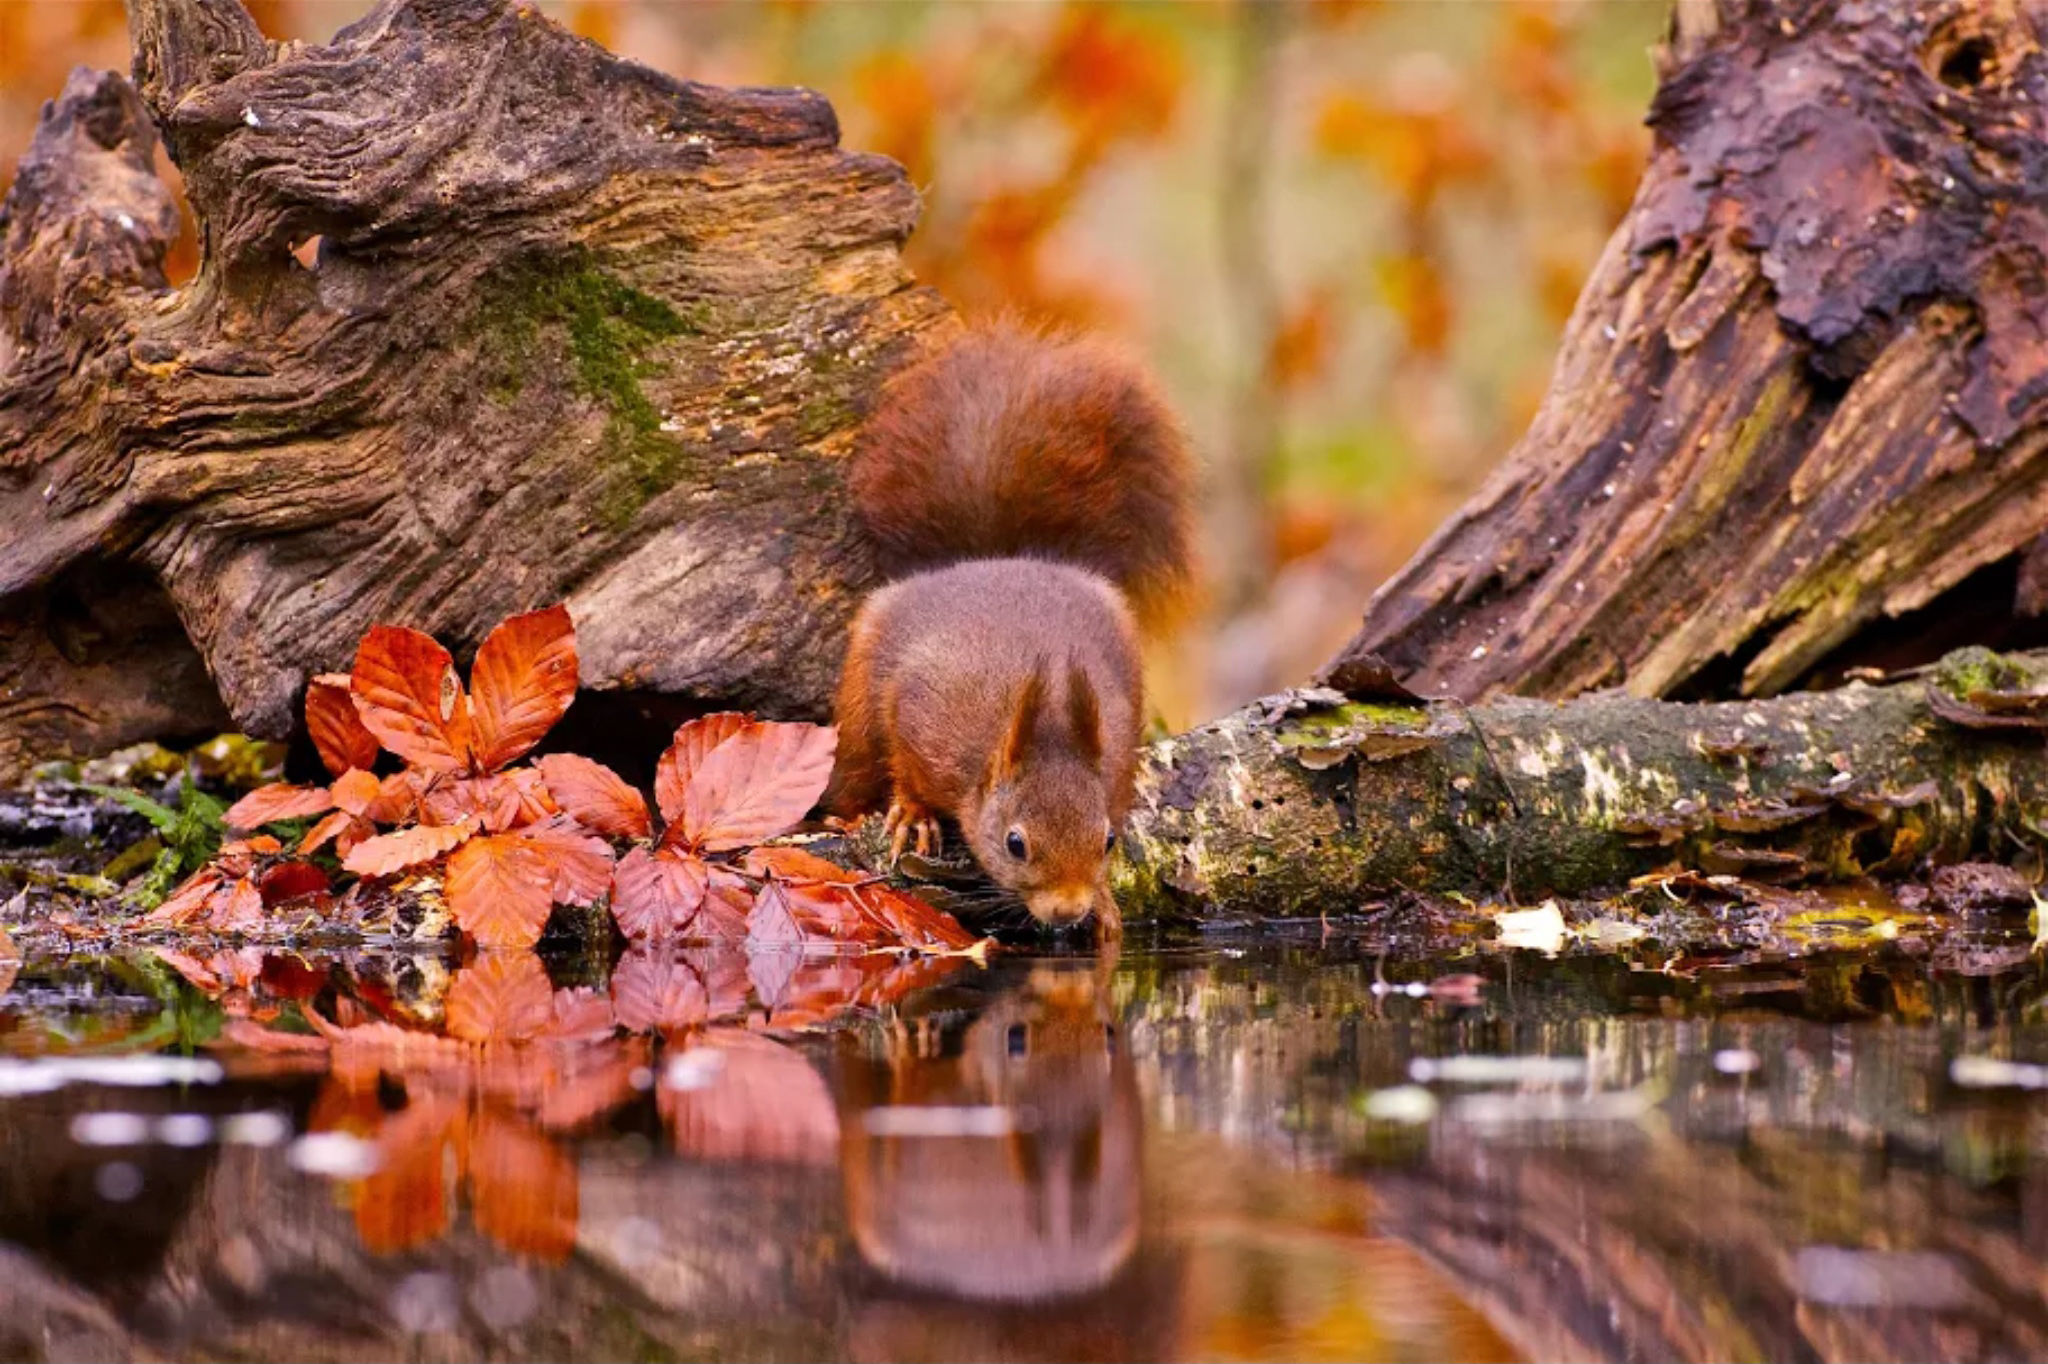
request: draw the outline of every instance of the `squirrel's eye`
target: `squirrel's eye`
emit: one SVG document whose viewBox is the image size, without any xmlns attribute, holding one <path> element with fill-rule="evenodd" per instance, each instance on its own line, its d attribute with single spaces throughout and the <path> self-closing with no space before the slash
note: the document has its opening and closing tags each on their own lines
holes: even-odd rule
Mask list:
<svg viewBox="0 0 2048 1364">
<path fill-rule="evenodd" d="M 1113 828 L 1106 833 L 1104 848 L 1106 855 L 1114 849 L 1116 842 L 1116 833 Z"/>
<path fill-rule="evenodd" d="M 1025 860 L 1027 856 L 1027 846 L 1023 832 L 1018 829 L 1013 829 L 1008 832 L 1005 843 L 1006 849 L 1010 856 L 1018 860 Z"/>
</svg>

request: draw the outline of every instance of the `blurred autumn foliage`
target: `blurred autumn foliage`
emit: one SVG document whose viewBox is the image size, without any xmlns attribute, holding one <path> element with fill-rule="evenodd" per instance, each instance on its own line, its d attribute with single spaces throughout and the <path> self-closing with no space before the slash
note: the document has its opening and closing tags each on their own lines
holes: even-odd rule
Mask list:
<svg viewBox="0 0 2048 1364">
<path fill-rule="evenodd" d="M 1156 689 L 1168 721 L 1180 722 L 1301 678 L 1348 636 L 1367 595 L 1473 487 L 1526 423 L 1540 398 L 1557 334 L 1605 237 L 1627 208 L 1649 140 L 1640 120 L 1653 84 L 1647 52 L 1665 22 L 1665 0 L 1488 0 L 1471 3 L 922 3 L 826 3 L 821 0 L 549 0 L 538 7 L 591 39 L 659 69 L 713 83 L 807 84 L 833 98 L 849 144 L 901 160 L 925 196 L 924 219 L 908 250 L 914 269 L 969 313 L 1008 309 L 1120 333 L 1151 358 L 1182 408 L 1208 464 L 1213 615 Z M 126 27 L 119 0 L 0 1 L 0 183 L 10 176 L 40 106 L 75 63 L 126 68 Z M 258 0 L 249 6 L 270 35 L 319 41 L 369 8 L 369 0 Z"/>
</svg>

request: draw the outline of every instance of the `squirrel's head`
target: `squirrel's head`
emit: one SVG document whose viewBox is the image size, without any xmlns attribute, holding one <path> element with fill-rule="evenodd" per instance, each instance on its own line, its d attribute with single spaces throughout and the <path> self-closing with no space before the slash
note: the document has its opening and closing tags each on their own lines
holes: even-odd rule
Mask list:
<svg viewBox="0 0 2048 1364">
<path fill-rule="evenodd" d="M 1076 923 L 1093 911 L 1111 909 L 1105 869 L 1115 834 L 1104 762 L 1104 737 L 1098 697 L 1084 670 L 1070 664 L 1064 677 L 1063 695 L 1055 697 L 1050 668 L 1039 666 L 1014 700 L 1004 740 L 996 747 L 978 803 L 960 811 L 963 831 L 980 864 L 997 883 L 1017 893 L 1037 920 L 1053 926 Z"/>
</svg>

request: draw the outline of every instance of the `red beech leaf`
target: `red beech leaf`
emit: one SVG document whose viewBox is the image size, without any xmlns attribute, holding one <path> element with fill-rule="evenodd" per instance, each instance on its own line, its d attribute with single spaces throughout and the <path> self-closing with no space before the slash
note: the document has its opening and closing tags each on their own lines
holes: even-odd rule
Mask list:
<svg viewBox="0 0 2048 1364">
<path fill-rule="evenodd" d="M 334 840 L 342 833 L 356 823 L 358 817 L 345 810 L 335 810 L 310 828 L 296 850 L 302 856 L 307 856 Z M 338 855 L 346 857 L 348 851 L 340 849 L 337 844 Z"/>
<path fill-rule="evenodd" d="M 276 865 L 265 871 L 256 883 L 262 902 L 266 906 L 327 892 L 330 887 L 326 873 L 314 864 L 302 861 L 288 861 Z"/>
<path fill-rule="evenodd" d="M 706 864 L 692 855 L 666 850 L 634 849 L 621 858 L 614 874 L 612 912 L 623 934 L 635 940 L 679 934 L 692 924 L 704 900 L 707 883 Z"/>
<path fill-rule="evenodd" d="M 559 808 L 582 825 L 598 833 L 621 838 L 646 838 L 652 832 L 649 813 L 643 796 L 608 767 L 576 754 L 551 754 L 536 760 L 541 775 Z"/>
<path fill-rule="evenodd" d="M 528 1040 L 549 1029 L 555 1018 L 554 989 L 539 958 L 528 951 L 485 951 L 458 972 L 448 991 L 445 1008 L 447 1034 L 471 1042 Z"/>
<path fill-rule="evenodd" d="M 703 981 L 687 960 L 671 949 L 636 943 L 620 959 L 611 977 L 611 997 L 618 1024 L 636 1033 L 688 1029 L 709 1021 L 711 1014 L 709 994 Z"/>
<path fill-rule="evenodd" d="M 685 786 L 680 824 L 688 840 L 709 851 L 744 847 L 789 830 L 817 802 L 831 776 L 837 737 L 835 728 L 798 723 L 757 722 L 748 725 L 714 749 L 696 767 Z"/>
<path fill-rule="evenodd" d="M 747 920 L 747 939 L 749 947 L 776 947 L 801 946 L 806 940 L 806 936 L 794 913 L 788 892 L 780 882 L 770 879 L 756 895 Z"/>
<path fill-rule="evenodd" d="M 298 786 L 284 783 L 273 783 L 255 789 L 237 801 L 224 812 L 222 820 L 227 827 L 238 829 L 253 829 L 276 821 L 320 814 L 335 807 L 327 788 Z"/>
<path fill-rule="evenodd" d="M 840 883 L 857 883 L 873 879 L 872 875 L 842 867 L 797 847 L 785 846 L 754 847 L 745 854 L 743 865 L 749 873 L 758 877 L 772 873 L 783 880 L 805 880 Z"/>
<path fill-rule="evenodd" d="M 454 921 L 483 947 L 529 947 L 538 940 L 545 926 L 553 903 L 552 888 L 554 873 L 543 855 L 520 836 L 503 834 L 474 837 L 449 858 L 444 886 Z"/>
<path fill-rule="evenodd" d="M 214 866 L 206 866 L 195 872 L 158 905 L 143 921 L 149 924 L 176 924 L 185 922 L 204 910 L 210 897 L 225 884 L 227 878 Z"/>
<path fill-rule="evenodd" d="M 970 947 L 978 940 L 954 918 L 919 899 L 878 882 L 852 887 L 851 892 L 866 913 L 906 946 L 960 950 Z"/>
<path fill-rule="evenodd" d="M 678 728 L 670 746 L 659 759 L 655 784 L 656 804 L 664 818 L 672 822 L 679 818 L 684 806 L 684 791 L 691 777 L 709 753 L 752 721 L 752 716 L 739 712 L 717 712 L 688 722 Z"/>
<path fill-rule="evenodd" d="M 247 870 L 257 856 L 279 853 L 282 849 L 280 841 L 271 835 L 257 834 L 246 839 L 225 841 L 220 847 L 218 857 L 223 864 L 233 863 L 241 870 Z"/>
<path fill-rule="evenodd" d="M 413 765 L 433 771 L 457 772 L 468 767 L 471 728 L 468 703 L 449 652 L 426 634 L 400 627 L 380 625 L 372 627 L 359 647 L 351 677 L 351 690 L 364 726 L 387 748 Z"/>
<path fill-rule="evenodd" d="M 401 824 L 417 819 L 422 775 L 419 771 L 408 769 L 381 779 L 377 798 L 364 812 L 364 817 L 378 824 Z"/>
<path fill-rule="evenodd" d="M 586 833 L 565 818 L 521 828 L 513 835 L 540 852 L 553 875 L 552 892 L 555 902 L 574 905 L 589 905 L 605 895 L 612 886 L 614 857 L 611 846 L 602 839 Z"/>
<path fill-rule="evenodd" d="M 309 735 L 330 775 L 339 776 L 351 769 L 368 770 L 374 765 L 380 746 L 376 737 L 364 725 L 350 690 L 350 677 L 345 674 L 325 674 L 313 677 L 308 686 L 305 711 Z"/>
<path fill-rule="evenodd" d="M 747 879 L 722 866 L 712 865 L 710 869 L 704 902 L 694 927 L 694 937 L 711 941 L 742 942 L 747 938 L 747 918 L 755 899 L 754 887 Z M 714 1000 L 719 992 L 714 987 Z"/>
<path fill-rule="evenodd" d="M 529 751 L 564 714 L 577 695 L 578 667 L 574 628 L 567 607 L 558 605 L 508 618 L 492 630 L 479 648 L 471 673 L 470 702 L 476 760 L 486 770 L 498 769 Z"/>
<path fill-rule="evenodd" d="M 208 921 L 215 928 L 233 930 L 253 927 L 261 924 L 264 901 L 256 882 L 248 876 L 243 876 L 234 882 L 224 896 L 215 896 L 211 904 Z"/>
<path fill-rule="evenodd" d="M 517 794 L 518 802 L 513 827 L 522 827 L 544 820 L 561 813 L 539 770 L 531 766 L 516 768 L 501 775 L 501 779 Z"/>
<path fill-rule="evenodd" d="M 479 1232 L 510 1251 L 550 1263 L 566 1260 L 575 1246 L 579 1188 L 576 1162 L 556 1144 L 511 1116 L 487 1110 L 474 1119 L 468 1155 L 473 1221 Z"/>
<path fill-rule="evenodd" d="M 358 817 L 367 817 L 381 794 L 381 782 L 365 768 L 352 768 L 337 776 L 330 789 L 334 804 L 339 810 Z"/>
<path fill-rule="evenodd" d="M 363 876 L 387 876 L 412 866 L 429 861 L 460 846 L 475 833 L 475 826 L 466 823 L 444 826 L 415 826 L 364 840 L 343 859 L 344 869 Z"/>
<path fill-rule="evenodd" d="M 792 881 L 782 883 L 788 895 L 791 909 L 806 936 L 865 946 L 895 943 L 895 935 L 865 911 L 852 886 L 842 882 Z"/>
<path fill-rule="evenodd" d="M 501 832 L 518 824 L 521 808 L 521 794 L 516 785 L 496 773 L 475 777 L 442 777 L 424 787 L 419 801 L 424 817 L 438 824 L 454 824 L 466 819 L 475 819 L 486 831 Z"/>
</svg>

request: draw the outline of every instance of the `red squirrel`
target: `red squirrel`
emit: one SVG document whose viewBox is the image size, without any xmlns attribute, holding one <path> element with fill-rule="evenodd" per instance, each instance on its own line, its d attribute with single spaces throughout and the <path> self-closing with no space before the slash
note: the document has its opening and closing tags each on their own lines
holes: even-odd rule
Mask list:
<svg viewBox="0 0 2048 1364">
<path fill-rule="evenodd" d="M 911 843 L 922 855 L 940 847 L 942 817 L 952 818 L 981 867 L 1046 925 L 1074 924 L 1093 911 L 1103 936 L 1115 938 L 1122 924 L 1107 884 L 1107 859 L 1131 803 L 1142 720 L 1141 632 L 1162 629 L 1184 606 L 1192 585 L 1192 470 L 1184 435 L 1144 371 L 1113 349 L 1091 340 L 1041 335 L 1009 323 L 972 329 L 889 384 L 855 451 L 849 482 L 888 584 L 865 599 L 854 620 L 836 705 L 840 755 L 828 804 L 841 817 L 885 810 L 895 858 Z"/>
</svg>

